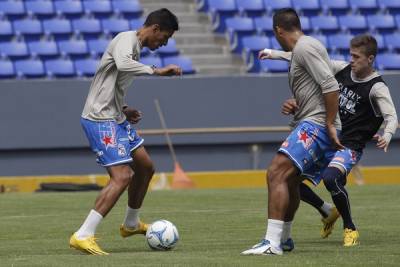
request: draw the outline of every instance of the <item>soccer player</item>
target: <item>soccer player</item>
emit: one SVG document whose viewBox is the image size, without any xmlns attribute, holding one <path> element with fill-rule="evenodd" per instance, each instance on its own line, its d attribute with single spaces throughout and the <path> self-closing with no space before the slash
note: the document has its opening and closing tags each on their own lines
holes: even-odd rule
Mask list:
<svg viewBox="0 0 400 267">
<path fill-rule="evenodd" d="M 124 97 L 135 76 L 144 75 L 159 75 L 164 76 L 181 75 L 181 68 L 175 65 L 169 65 L 163 68 L 145 65 L 139 62 L 140 52 L 143 46 L 153 50 L 167 44 L 168 40 L 179 27 L 177 17 L 167 9 L 163 8 L 150 13 L 146 19 L 142 28 L 136 31 L 121 32 L 111 41 L 103 55 L 99 66 L 93 79 L 82 115 L 81 123 L 90 144 L 92 150 L 97 156 L 97 162 L 105 167 L 110 177 L 109 181 L 97 197 L 94 207 L 78 230 L 71 237 L 69 243 L 71 247 L 89 254 L 102 255 L 108 254 L 99 247 L 94 236 L 97 226 L 113 207 L 123 192 L 128 188 L 128 202 L 125 219 L 120 228 L 121 237 L 126 237 L 137 234 L 145 234 L 148 226 L 139 219 L 139 211 L 154 172 L 153 164 L 143 145 L 143 140 L 129 124 L 138 122 L 141 118 L 141 113 L 125 104 Z"/>
<path fill-rule="evenodd" d="M 334 76 L 326 48 L 314 38 L 303 34 L 298 16 L 294 9 L 285 8 L 277 11 L 273 17 L 273 30 L 276 38 L 285 51 L 292 51 L 292 58 L 289 73 L 289 85 L 298 105 L 298 109 L 291 124 L 294 129 L 283 143 L 269 166 L 267 174 L 268 186 L 268 221 L 266 234 L 263 240 L 251 248 L 242 252 L 242 255 L 266 255 L 271 254 L 282 255 L 281 241 L 283 230 L 290 227 L 300 200 L 299 194 L 300 174 L 314 173 L 315 166 L 325 159 L 325 154 L 332 150 L 343 148 L 338 138 L 338 131 L 341 127 L 338 111 L 339 86 Z"/>
<path fill-rule="evenodd" d="M 396 111 L 388 89 L 379 73 L 373 67 L 377 52 L 377 41 L 373 36 L 366 34 L 354 37 L 350 43 L 350 51 L 351 59 L 350 64 L 342 61 L 332 61 L 333 70 L 340 87 L 339 111 L 342 125 L 341 143 L 347 148 L 341 151 L 337 151 L 331 158 L 327 167 L 321 172 L 321 176 L 327 189 L 330 193 L 336 208 L 324 201 L 304 183 L 300 185 L 300 195 L 302 200 L 316 208 L 323 217 L 322 221 L 324 225 L 321 231 L 321 236 L 326 239 L 332 231 L 333 226 L 340 213 L 342 215 L 344 232 L 344 247 L 359 245 L 359 234 L 352 219 L 348 194 L 345 188 L 347 176 L 361 158 L 366 143 L 373 138 L 377 141 L 377 147 L 386 151 L 395 132 L 398 124 Z M 261 59 L 285 59 L 290 61 L 291 53 L 273 50 L 261 51 L 259 55 Z M 294 99 L 285 101 L 281 112 L 287 115 L 296 113 L 297 106 Z M 381 136 L 376 133 L 384 123 L 383 135 Z M 312 179 L 313 184 L 319 184 L 319 179 Z"/>
</svg>

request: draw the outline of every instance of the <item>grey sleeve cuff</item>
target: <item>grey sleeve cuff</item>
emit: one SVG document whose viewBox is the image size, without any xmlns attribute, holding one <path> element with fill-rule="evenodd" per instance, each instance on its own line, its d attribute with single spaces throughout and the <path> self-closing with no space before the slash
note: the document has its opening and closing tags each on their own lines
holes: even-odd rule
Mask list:
<svg viewBox="0 0 400 267">
<path fill-rule="evenodd" d="M 324 81 L 320 84 L 322 91 L 323 94 L 332 92 L 337 91 L 339 90 L 339 86 L 337 80 L 333 77 L 335 76 L 330 76 L 332 77 L 329 77 Z"/>
</svg>

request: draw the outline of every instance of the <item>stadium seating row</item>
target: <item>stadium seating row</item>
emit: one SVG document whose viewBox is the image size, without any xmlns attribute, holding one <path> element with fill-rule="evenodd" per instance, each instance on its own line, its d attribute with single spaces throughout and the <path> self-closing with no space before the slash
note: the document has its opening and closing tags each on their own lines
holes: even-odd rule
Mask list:
<svg viewBox="0 0 400 267">
<path fill-rule="evenodd" d="M 70 18 L 82 16 L 84 14 L 92 14 L 97 17 L 102 18 L 111 16 L 113 14 L 122 15 L 126 18 L 136 18 L 142 16 L 143 10 L 138 0 L 118 0 L 114 1 L 102 0 L 57 0 L 55 1 L 43 0 L 13 1 L 7 0 L 9 1 L 1 1 L 0 10 L 0 16 L 6 16 L 11 20 L 29 15 L 30 16 L 35 16 L 41 18 L 53 17 L 62 15 Z"/>
<path fill-rule="evenodd" d="M 73 19 L 73 20 L 62 18 L 46 19 L 42 20 L 26 18 L 27 19 L 16 20 L 12 22 L 5 20 L 0 21 L 0 41 L 8 41 L 16 37 L 22 36 L 24 39 L 33 40 L 37 40 L 44 37 L 45 38 L 51 37 L 58 40 L 67 39 L 71 38 L 71 36 L 82 36 L 87 39 L 95 39 L 102 35 L 114 35 L 119 32 L 130 30 L 135 30 L 141 27 L 144 22 L 142 18 L 127 20 L 119 18 L 102 19 L 90 18 L 86 18 Z"/>
<path fill-rule="evenodd" d="M 68 77 L 81 77 L 85 76 L 88 77 L 93 76 L 99 63 L 98 59 L 89 58 L 72 60 L 58 58 L 60 59 L 51 59 L 43 61 L 39 59 L 31 59 L 11 61 L 9 60 L 0 60 L 0 78 L 42 78 L 46 77 L 51 78 L 55 77 L 59 78 Z M 189 58 L 181 56 L 176 56 L 161 58 L 154 56 L 140 58 L 142 63 L 159 67 L 165 66 L 169 64 L 176 64 L 181 66 L 184 74 L 192 74 L 194 71 L 191 60 Z"/>
</svg>

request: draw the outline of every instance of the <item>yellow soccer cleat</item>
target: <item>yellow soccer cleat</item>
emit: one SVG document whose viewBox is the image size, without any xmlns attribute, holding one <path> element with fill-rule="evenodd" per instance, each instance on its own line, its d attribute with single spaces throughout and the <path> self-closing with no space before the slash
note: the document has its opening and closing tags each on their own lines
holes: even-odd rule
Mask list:
<svg viewBox="0 0 400 267">
<path fill-rule="evenodd" d="M 346 247 L 350 247 L 354 246 L 359 245 L 359 240 L 358 242 L 359 234 L 357 230 L 354 230 L 346 228 L 344 230 L 344 242 L 343 246 Z"/>
<path fill-rule="evenodd" d="M 138 226 L 137 228 L 130 228 L 126 227 L 123 225 L 120 226 L 120 235 L 124 238 L 134 235 L 139 234 L 145 235 L 148 228 L 148 224 L 142 223 L 144 222 L 139 221 Z"/>
<path fill-rule="evenodd" d="M 110 254 L 106 252 L 101 249 L 96 242 L 97 239 L 93 236 L 80 240 L 77 237 L 75 232 L 71 237 L 69 243 L 71 248 L 73 248 L 81 251 L 88 254 L 97 255 L 108 255 Z"/>
<path fill-rule="evenodd" d="M 331 211 L 327 218 L 322 218 L 321 220 L 323 224 L 323 228 L 321 230 L 321 236 L 322 238 L 326 238 L 332 233 L 336 220 L 341 216 L 336 208 L 337 207 L 333 207 L 332 206 Z"/>
</svg>

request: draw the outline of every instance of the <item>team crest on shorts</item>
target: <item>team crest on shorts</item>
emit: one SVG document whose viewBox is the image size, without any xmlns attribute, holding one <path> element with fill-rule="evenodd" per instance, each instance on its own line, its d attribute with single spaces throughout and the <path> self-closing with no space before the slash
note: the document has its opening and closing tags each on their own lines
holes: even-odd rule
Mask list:
<svg viewBox="0 0 400 267">
<path fill-rule="evenodd" d="M 114 125 L 110 122 L 107 123 L 99 125 L 99 133 L 101 137 L 101 141 L 104 145 L 106 147 L 106 151 L 109 147 L 116 147 L 116 140 L 115 142 L 116 131 Z"/>
<path fill-rule="evenodd" d="M 119 144 L 118 145 L 118 155 L 121 157 L 125 157 L 127 155 L 126 150 L 124 146 L 125 145 Z"/>
<path fill-rule="evenodd" d="M 319 131 L 317 127 L 312 133 L 311 136 L 309 136 L 306 130 L 302 129 L 297 132 L 298 139 L 297 143 L 302 143 L 302 144 L 305 149 L 309 149 L 318 135 L 318 133 Z"/>
</svg>

